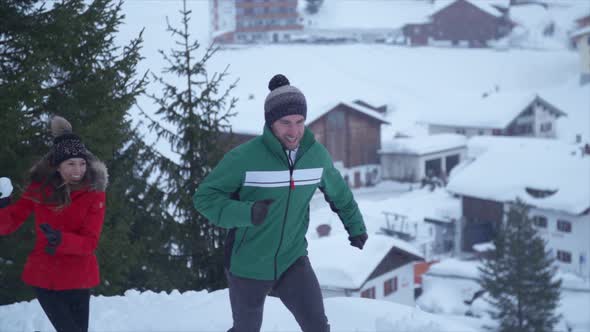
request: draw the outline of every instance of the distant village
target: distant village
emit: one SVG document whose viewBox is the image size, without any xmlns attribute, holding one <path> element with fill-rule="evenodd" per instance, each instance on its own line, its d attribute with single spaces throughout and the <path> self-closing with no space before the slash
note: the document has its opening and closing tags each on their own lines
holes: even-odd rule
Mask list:
<svg viewBox="0 0 590 332">
<path fill-rule="evenodd" d="M 541 93 L 529 95 L 509 93 L 497 88 L 457 105 L 458 109 L 478 110 L 467 117 L 448 114 L 427 120 L 428 135 L 424 137 L 395 137 L 383 140 L 382 127 L 388 125 L 386 105 L 373 105 L 363 100 L 342 101 L 306 122 L 318 141 L 327 148 L 351 188 L 373 187 L 386 179 L 446 193 L 436 203 L 424 202 L 426 212 L 414 215 L 402 209 L 383 211 L 383 222 L 372 240 L 380 250 L 363 253 L 367 271 L 351 279 L 350 284 L 333 284 L 319 276 L 325 296 L 356 296 L 385 299 L 412 305 L 421 291 L 421 279 L 433 263 L 448 256 L 470 262 L 487 253 L 497 224 L 504 222 L 505 213 L 517 196 L 531 206 L 531 217 L 562 272 L 579 278 L 583 289 L 590 290 L 590 141 L 578 134 L 571 143 L 556 138 L 556 124 L 559 118 L 568 116 L 568 110 L 561 108 L 550 97 Z M 502 0 L 479 1 L 465 0 L 424 1 L 435 9 L 429 16 L 384 28 L 330 29 L 316 26 L 303 17 L 297 0 L 210 0 L 212 32 L 215 41 L 222 44 L 277 43 L 374 43 L 404 45 L 409 47 L 432 46 L 479 48 L 496 47 L 518 25 L 510 19 L 510 10 L 524 5 L 547 6 L 544 1 Z M 569 33 L 567 43 L 579 53 L 580 66 L 579 85 L 590 84 L 590 14 L 576 18 L 576 28 Z M 318 237 L 329 236 L 330 226 L 320 224 L 317 228 Z M 235 133 L 236 145 L 254 137 L 244 133 Z M 344 262 L 340 268 L 345 275 L 352 262 Z M 481 177 L 498 180 L 481 182 Z M 334 268 L 335 262 L 324 262 Z M 551 25 L 545 33 L 551 33 Z"/>
</svg>

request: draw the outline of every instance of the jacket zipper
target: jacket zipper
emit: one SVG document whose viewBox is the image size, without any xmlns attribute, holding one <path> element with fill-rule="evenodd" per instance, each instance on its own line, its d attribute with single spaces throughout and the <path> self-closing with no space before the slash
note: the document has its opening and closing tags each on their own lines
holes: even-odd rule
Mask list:
<svg viewBox="0 0 590 332">
<path fill-rule="evenodd" d="M 294 188 L 294 186 L 290 186 L 289 189 L 287 201 L 287 205 L 285 209 L 285 212 L 282 225 L 281 234 L 279 242 L 279 244 L 275 253 L 274 262 L 274 280 L 277 280 L 277 262 L 278 254 L 280 250 L 283 241 L 284 235 L 285 227 L 287 219 L 289 207 L 291 192 Z M 292 176 L 293 172 L 293 167 L 289 165 L 291 184 L 293 184 L 293 180 Z"/>
<path fill-rule="evenodd" d="M 289 190 L 287 199 L 287 203 L 283 220 L 282 225 L 281 234 L 278 247 L 275 253 L 274 262 L 274 280 L 277 280 L 277 260 L 280 249 L 283 241 L 285 228 L 286 223 L 288 214 L 290 199 L 291 193 L 295 187 L 294 183 L 293 174 L 295 163 L 295 161 L 291 159 L 290 153 L 287 153 L 287 159 L 289 167 L 290 181 Z"/>
</svg>

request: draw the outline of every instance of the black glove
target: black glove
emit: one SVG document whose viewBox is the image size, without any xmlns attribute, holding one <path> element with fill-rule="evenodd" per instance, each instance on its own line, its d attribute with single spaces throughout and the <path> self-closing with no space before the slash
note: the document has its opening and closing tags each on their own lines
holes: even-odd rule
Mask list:
<svg viewBox="0 0 590 332">
<path fill-rule="evenodd" d="M 363 249 L 364 245 L 368 238 L 368 237 L 367 233 L 362 233 L 362 234 L 355 236 L 349 236 L 350 245 L 358 248 L 361 250 Z"/>
<path fill-rule="evenodd" d="M 57 247 L 61 242 L 61 232 L 58 230 L 52 228 L 49 224 L 45 223 L 39 225 L 50 246 L 55 247 Z"/>
<path fill-rule="evenodd" d="M 0 208 L 3 208 L 9 205 L 10 203 L 10 197 L 3 197 L 5 198 L 0 198 Z"/>
<path fill-rule="evenodd" d="M 263 223 L 266 216 L 268 212 L 269 207 L 274 201 L 274 199 L 266 199 L 264 200 L 256 201 L 253 205 L 251 209 L 251 218 L 252 224 L 257 225 L 259 225 Z"/>
</svg>

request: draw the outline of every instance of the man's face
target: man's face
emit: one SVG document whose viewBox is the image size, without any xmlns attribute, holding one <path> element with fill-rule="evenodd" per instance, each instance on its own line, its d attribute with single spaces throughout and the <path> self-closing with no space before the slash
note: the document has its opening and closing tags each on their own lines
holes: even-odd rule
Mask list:
<svg viewBox="0 0 590 332">
<path fill-rule="evenodd" d="M 297 148 L 303 135 L 305 126 L 305 119 L 302 115 L 296 114 L 292 114 L 283 117 L 275 121 L 271 126 L 272 131 L 279 140 L 284 147 L 290 150 L 293 150 Z"/>
</svg>

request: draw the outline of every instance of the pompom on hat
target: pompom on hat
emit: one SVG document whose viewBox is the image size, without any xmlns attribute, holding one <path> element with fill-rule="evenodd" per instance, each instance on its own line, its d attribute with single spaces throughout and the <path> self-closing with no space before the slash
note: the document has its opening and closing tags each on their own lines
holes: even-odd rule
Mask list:
<svg viewBox="0 0 590 332">
<path fill-rule="evenodd" d="M 67 159 L 74 158 L 82 158 L 86 160 L 88 159 L 88 152 L 80 137 L 72 132 L 72 126 L 66 119 L 60 116 L 54 116 L 51 121 L 50 125 L 52 134 L 54 138 L 53 142 L 52 153 L 53 156 L 51 160 L 52 165 L 56 166 Z"/>
<path fill-rule="evenodd" d="M 277 120 L 284 116 L 295 114 L 299 114 L 306 118 L 307 112 L 307 105 L 305 97 L 301 91 L 290 84 L 289 80 L 283 74 L 276 74 L 269 82 L 268 87 L 270 91 L 265 100 L 264 108 L 265 112 L 265 120 L 267 125 L 269 126 Z"/>
</svg>

